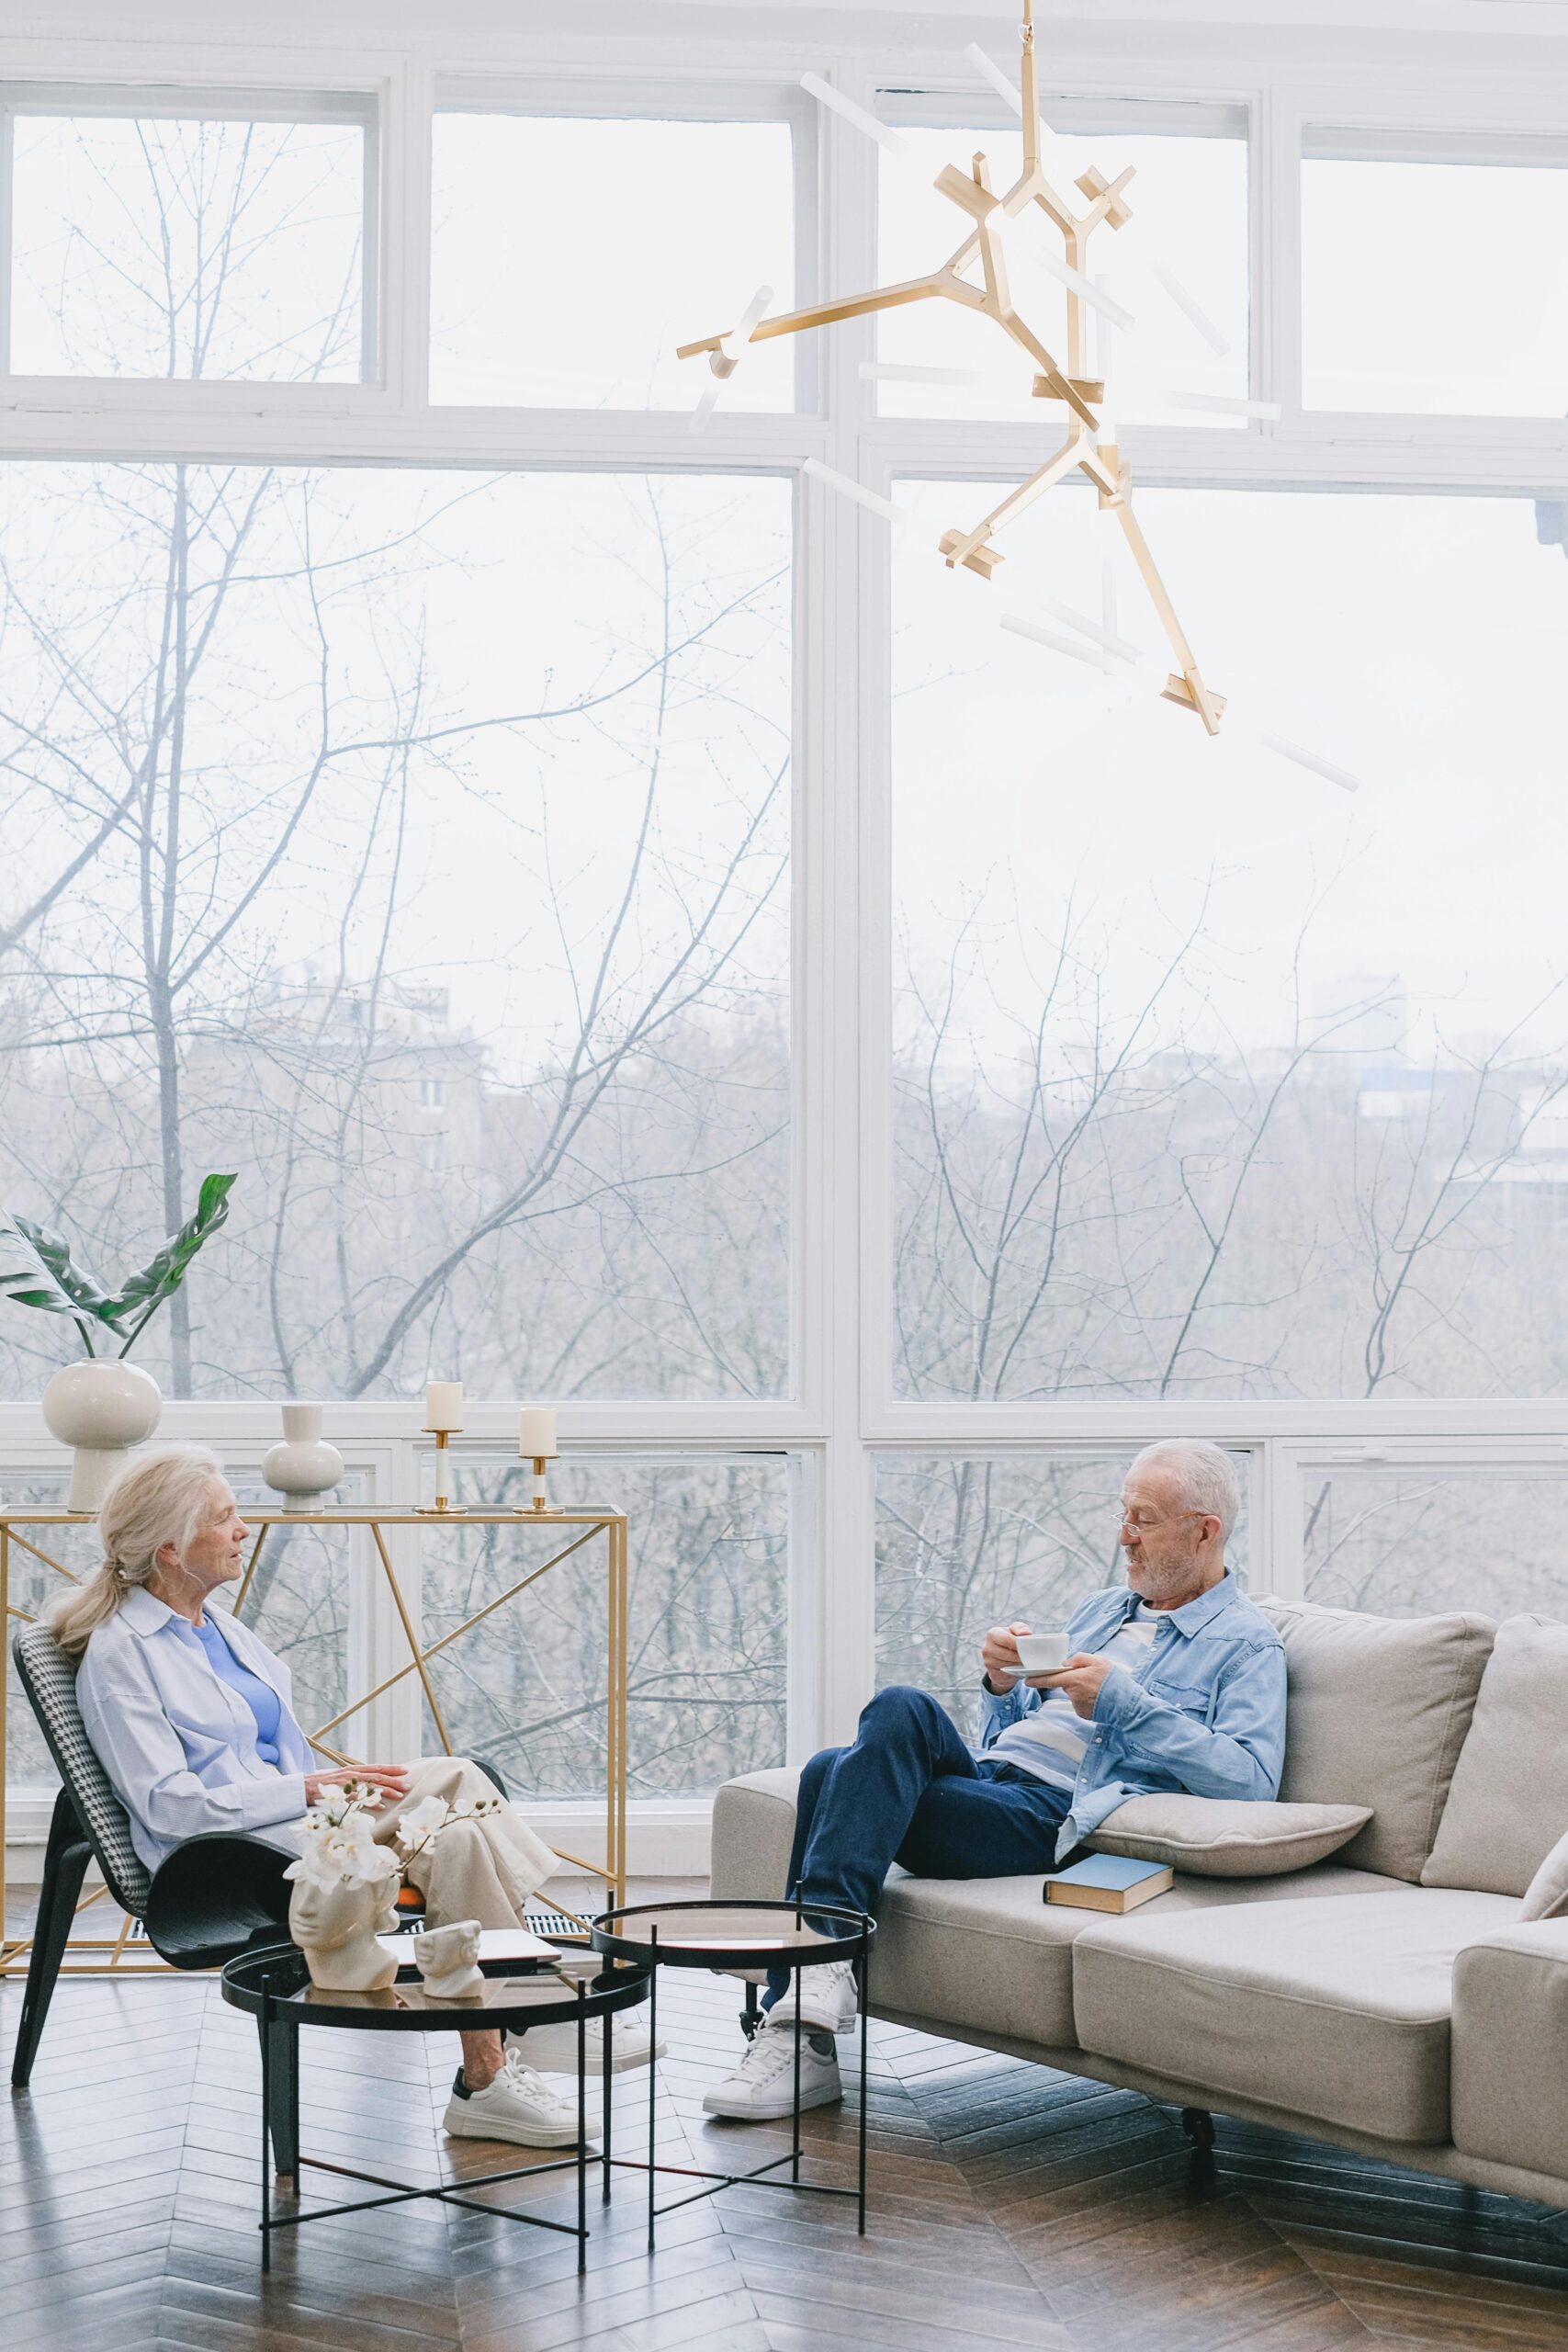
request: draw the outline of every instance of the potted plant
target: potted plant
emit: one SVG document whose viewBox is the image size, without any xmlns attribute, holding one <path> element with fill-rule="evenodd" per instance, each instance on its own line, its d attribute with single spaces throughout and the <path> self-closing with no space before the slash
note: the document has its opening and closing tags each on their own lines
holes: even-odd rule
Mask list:
<svg viewBox="0 0 1568 2352">
<path fill-rule="evenodd" d="M 85 1359 L 56 1372 L 42 1394 L 42 1412 L 51 1436 L 74 1449 L 68 1509 L 96 1511 L 124 1449 L 151 1436 L 161 1416 L 162 1396 L 150 1374 L 125 1360 L 157 1309 L 178 1288 L 197 1251 L 226 1219 L 234 1173 L 209 1173 L 201 1183 L 196 1213 L 140 1271 L 126 1278 L 118 1291 L 109 1292 L 75 1259 L 65 1237 L 14 1212 L 0 1217 L 0 1297 L 73 1321 L 85 1345 Z"/>
</svg>

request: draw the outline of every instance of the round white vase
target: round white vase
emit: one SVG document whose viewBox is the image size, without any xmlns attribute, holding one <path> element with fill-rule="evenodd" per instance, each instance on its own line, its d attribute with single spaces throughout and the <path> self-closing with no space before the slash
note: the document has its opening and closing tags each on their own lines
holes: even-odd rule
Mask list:
<svg viewBox="0 0 1568 2352">
<path fill-rule="evenodd" d="M 120 1467 L 124 1450 L 151 1437 L 161 1418 L 163 1399 L 156 1382 L 144 1370 L 120 1358 L 79 1361 L 58 1371 L 45 1387 L 40 1402 L 46 1427 L 56 1441 L 74 1449 L 67 1508 L 73 1511 L 95 1512 Z"/>
<path fill-rule="evenodd" d="M 335 1487 L 344 1476 L 344 1464 L 337 1449 L 321 1439 L 323 1408 L 318 1403 L 291 1403 L 280 1408 L 286 1437 L 265 1454 L 261 1472 L 266 1484 L 288 1498 L 290 1502 L 302 1504 Z"/>
</svg>

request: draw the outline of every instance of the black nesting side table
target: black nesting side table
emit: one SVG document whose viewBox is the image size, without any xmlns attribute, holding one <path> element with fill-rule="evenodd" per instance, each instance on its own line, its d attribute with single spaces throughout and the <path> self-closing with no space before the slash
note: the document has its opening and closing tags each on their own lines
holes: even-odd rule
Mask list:
<svg viewBox="0 0 1568 2352">
<path fill-rule="evenodd" d="M 579 1980 L 574 1991 L 546 1964 L 502 1959 L 479 1962 L 486 1979 L 483 1993 L 457 2000 L 440 2000 L 427 1993 L 415 1969 L 407 1966 L 383 1992 L 326 1992 L 312 1985 L 302 1953 L 290 1943 L 252 1951 L 230 1962 L 221 1972 L 222 1998 L 258 2018 L 264 2084 L 261 2194 L 262 2267 L 268 2270 L 274 2232 L 370 2208 L 429 2199 L 464 2206 L 577 2238 L 579 2272 L 586 2268 L 586 2178 L 590 2159 L 587 2143 L 586 2024 L 640 2003 L 649 1995 L 650 1971 L 610 1962 L 596 1978 Z M 575 2022 L 578 2029 L 578 2144 L 574 2154 L 425 2188 L 413 2188 L 352 2166 L 302 2154 L 299 2146 L 299 2030 L 303 2026 L 371 2032 L 506 2029 Z M 577 2220 L 574 2225 L 478 2201 L 472 2190 L 573 2166 L 577 2174 Z M 293 2186 L 305 2165 L 378 2187 L 389 2193 L 307 2213 L 275 2215 L 268 2170 L 269 2143 L 276 2176 Z M 603 2066 L 604 2162 L 609 2163 L 611 2042 L 605 2032 Z"/>
<path fill-rule="evenodd" d="M 657 2043 L 658 1971 L 670 1966 L 721 1973 L 785 1967 L 795 1974 L 809 1966 L 847 1960 L 855 1964 L 860 1997 L 860 2092 L 856 2188 L 852 2188 L 801 2180 L 800 2019 L 797 2003 L 795 2022 L 791 2150 L 746 2172 L 716 2172 L 656 2161 L 656 2064 L 649 2064 L 648 2157 L 606 2157 L 606 2183 L 611 2165 L 646 2172 L 648 2183 L 648 2247 L 654 2251 L 656 2219 L 726 2187 L 753 2183 L 816 2195 L 855 2198 L 859 2235 L 866 2233 L 867 2037 L 870 1951 L 876 1923 L 868 1914 L 786 1902 L 730 1903 L 708 1899 L 618 1907 L 596 1916 L 592 1926 L 592 1947 L 611 1962 L 620 1961 L 647 1973 L 650 2037 Z M 655 2205 L 657 2177 L 665 2172 L 708 2184 L 661 2206 Z M 771 2177 L 785 2164 L 791 2167 L 788 2181 Z"/>
</svg>

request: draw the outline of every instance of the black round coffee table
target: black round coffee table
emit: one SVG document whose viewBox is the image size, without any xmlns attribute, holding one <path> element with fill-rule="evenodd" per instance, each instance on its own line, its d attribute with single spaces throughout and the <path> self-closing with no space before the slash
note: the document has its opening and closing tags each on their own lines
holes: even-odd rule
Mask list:
<svg viewBox="0 0 1568 2352">
<path fill-rule="evenodd" d="M 570 1985 L 547 1960 L 480 1959 L 484 1991 L 461 2000 L 439 1999 L 427 1993 L 414 1967 L 400 1967 L 395 1983 L 382 1992 L 330 1992 L 312 1985 L 301 1951 L 287 1943 L 245 1953 L 222 1967 L 221 1990 L 224 2000 L 256 2016 L 260 2033 L 263 2079 L 262 2267 L 269 2269 L 273 2232 L 371 2208 L 429 2198 L 577 2237 L 580 2272 L 586 2267 L 587 2222 L 586 2026 L 642 2002 L 649 1995 L 652 1972 L 616 1962 Z M 302 2154 L 299 2145 L 299 2031 L 302 2026 L 358 2031 L 525 2030 L 528 2027 L 576 2022 L 578 2030 L 578 2141 L 575 2154 L 426 2188 L 413 2188 L 352 2166 Z M 576 2225 L 479 2202 L 470 2191 L 574 2165 L 578 2174 Z M 269 2143 L 276 2180 L 291 2190 L 303 2166 L 367 2183 L 389 2193 L 307 2213 L 274 2215 L 268 2169 Z M 609 2167 L 611 2036 L 603 2036 L 603 2162 Z"/>
<path fill-rule="evenodd" d="M 648 2158 L 606 2157 L 606 2176 L 611 2165 L 645 2172 L 648 2179 L 648 2249 L 654 2252 L 657 2217 L 728 2187 L 747 2183 L 857 2199 L 858 2234 L 865 2234 L 869 1962 L 875 1920 L 862 1912 L 784 1901 L 731 1902 L 700 1899 L 617 1907 L 593 1917 L 591 1945 L 609 1962 L 632 1965 L 647 1976 L 650 2038 L 657 2046 L 658 1973 L 664 1966 L 727 1973 L 784 1967 L 797 1976 L 804 1968 L 846 1959 L 855 1964 L 860 1997 L 860 2089 L 857 2184 L 855 2189 L 801 2180 L 801 2022 L 797 2000 L 795 2017 L 791 2148 L 786 2154 L 744 2173 L 717 2172 L 656 2162 L 656 2066 L 649 2062 Z M 660 2172 L 700 2180 L 709 2185 L 656 2207 L 656 2180 Z M 785 2163 L 792 2168 L 788 2181 L 771 2177 Z M 748 1987 L 748 2018 L 754 2017 L 752 1987 Z"/>
</svg>

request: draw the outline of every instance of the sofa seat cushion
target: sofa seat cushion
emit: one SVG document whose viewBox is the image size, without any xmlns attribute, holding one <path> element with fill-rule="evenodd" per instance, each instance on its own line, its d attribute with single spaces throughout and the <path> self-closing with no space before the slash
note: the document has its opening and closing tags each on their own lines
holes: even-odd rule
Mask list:
<svg viewBox="0 0 1568 2352">
<path fill-rule="evenodd" d="M 1076 2046 L 1072 1947 L 1089 1928 L 1104 1925 L 1102 1914 L 1043 1902 L 1041 1874 L 965 1881 L 940 1880 L 894 1873 L 883 1890 L 871 1964 L 871 2008 L 927 2019 L 983 2039 L 993 2034 L 1068 2052 Z M 1258 1881 L 1180 1875 L 1156 1906 L 1166 1916 L 1285 1900 L 1294 1909 L 1310 1889 L 1314 1908 L 1329 1898 L 1374 1895 L 1398 1887 L 1398 1882 L 1333 1865 L 1320 1865 L 1310 1871 Z"/>
<path fill-rule="evenodd" d="M 1167 1910 L 1164 1898 L 1145 1913 L 1111 1922 L 1101 1917 L 1076 1941 L 1073 1962 L 1075 2018 L 1080 2045 L 1098 2055 L 1204 2086 L 1221 2107 L 1227 2093 L 1395 2142 L 1435 2144 L 1450 2138 L 1450 2018 L 1453 1962 L 1460 1949 L 1517 1917 L 1517 1904 L 1489 1894 L 1402 1886 L 1346 1905 L 1292 1898 L 1256 1905 L 1242 1917 Z"/>
<path fill-rule="evenodd" d="M 1568 1829 L 1568 1623 L 1520 1614 L 1499 1625 L 1431 1853 L 1420 1876 L 1425 1886 L 1466 1888 L 1524 1896 L 1547 1857 Z"/>
<path fill-rule="evenodd" d="M 1432 1848 L 1495 1634 L 1491 1620 L 1461 1613 L 1399 1621 L 1256 1595 L 1257 1604 L 1281 1634 L 1286 1653 L 1288 1690 L 1286 1754 L 1280 1798 L 1287 1803 L 1360 1804 L 1373 1807 L 1372 1818 L 1340 1852 L 1342 1862 L 1416 1883 Z"/>
</svg>

